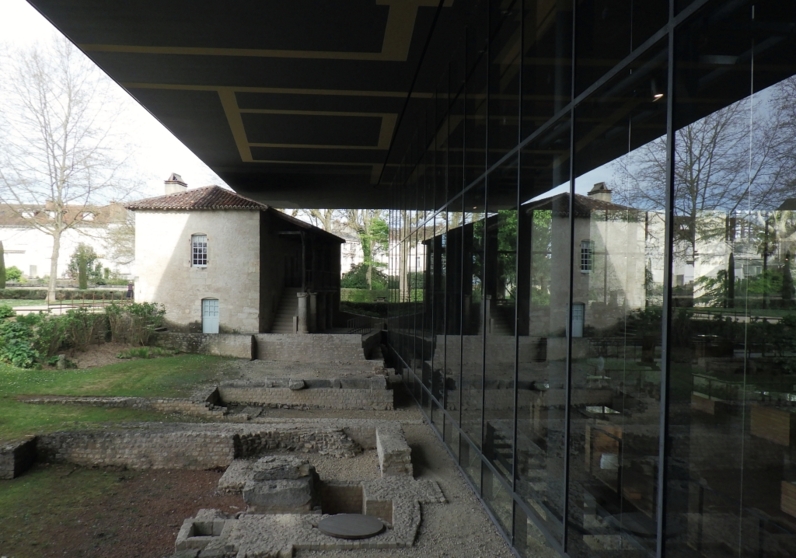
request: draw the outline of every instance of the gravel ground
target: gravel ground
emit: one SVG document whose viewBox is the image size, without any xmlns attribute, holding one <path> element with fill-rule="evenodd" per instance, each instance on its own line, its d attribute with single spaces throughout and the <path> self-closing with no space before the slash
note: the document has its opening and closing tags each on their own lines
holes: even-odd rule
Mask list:
<svg viewBox="0 0 796 558">
<path fill-rule="evenodd" d="M 430 479 L 438 482 L 448 502 L 444 504 L 422 504 L 422 521 L 414 547 L 406 549 L 365 550 L 351 551 L 300 551 L 295 554 L 296 558 L 322 557 L 327 558 L 361 558 L 399 556 L 431 558 L 453 557 L 470 558 L 510 558 L 513 554 L 458 471 L 453 465 L 445 449 L 427 424 L 404 424 L 403 428 L 408 442 L 413 450 L 413 465 L 416 478 Z M 353 480 L 376 477 L 378 473 L 376 451 L 369 451 L 354 459 L 311 458 L 322 479 Z M 539 558 L 554 558 L 556 554 L 540 542 L 532 555 Z"/>
</svg>

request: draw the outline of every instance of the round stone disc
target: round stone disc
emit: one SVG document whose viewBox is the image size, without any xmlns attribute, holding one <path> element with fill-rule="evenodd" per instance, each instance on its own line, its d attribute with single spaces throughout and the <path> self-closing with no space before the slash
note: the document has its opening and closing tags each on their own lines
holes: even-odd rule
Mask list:
<svg viewBox="0 0 796 558">
<path fill-rule="evenodd" d="M 319 522 L 318 526 L 319 530 L 325 534 L 333 537 L 352 540 L 369 538 L 382 532 L 385 527 L 384 523 L 376 517 L 360 514 L 337 514 L 325 518 Z"/>
</svg>

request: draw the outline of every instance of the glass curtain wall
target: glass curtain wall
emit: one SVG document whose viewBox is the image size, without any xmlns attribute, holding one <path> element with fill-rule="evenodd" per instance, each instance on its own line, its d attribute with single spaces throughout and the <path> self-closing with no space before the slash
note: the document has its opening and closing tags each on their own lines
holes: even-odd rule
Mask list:
<svg viewBox="0 0 796 558">
<path fill-rule="evenodd" d="M 416 117 L 414 140 L 394 165 L 389 340 L 396 368 L 506 538 L 521 556 L 622 557 L 796 557 L 796 293 L 793 282 L 796 228 L 796 3 L 771 0 L 678 0 L 617 2 L 613 0 L 484 0 L 453 5 L 456 37 L 426 112 Z"/>
</svg>

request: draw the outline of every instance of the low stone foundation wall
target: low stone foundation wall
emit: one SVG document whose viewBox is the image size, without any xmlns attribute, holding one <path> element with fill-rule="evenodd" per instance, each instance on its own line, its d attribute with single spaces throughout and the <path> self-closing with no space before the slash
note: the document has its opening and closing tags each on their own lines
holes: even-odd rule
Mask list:
<svg viewBox="0 0 796 558">
<path fill-rule="evenodd" d="M 289 362 L 358 362 L 365 360 L 365 354 L 363 349 L 362 336 L 358 334 L 310 334 L 306 335 L 290 334 L 259 334 L 254 336 L 257 347 L 256 359 Z"/>
<path fill-rule="evenodd" d="M 130 408 L 148 410 L 165 413 L 174 413 L 218 419 L 222 419 L 228 410 L 224 407 L 218 405 L 219 401 L 217 390 L 214 389 L 205 401 L 196 400 L 169 398 L 119 397 L 89 396 L 29 396 L 17 398 L 21 401 L 30 404 L 45 404 L 78 405 L 113 408 Z"/>
<path fill-rule="evenodd" d="M 218 393 L 224 404 L 262 406 L 292 408 L 318 408 L 342 410 L 352 409 L 357 410 L 392 410 L 394 403 L 394 391 L 387 389 L 386 379 L 382 376 L 367 378 L 354 378 L 335 380 L 304 380 L 305 389 L 292 389 L 286 386 L 286 382 L 275 381 L 259 384 L 248 382 L 227 382 L 218 386 Z"/>
<path fill-rule="evenodd" d="M 37 443 L 37 457 L 40 461 L 59 463 L 66 462 L 84 466 L 112 466 L 139 469 L 159 468 L 168 469 L 178 468 L 200 470 L 227 466 L 235 459 L 255 456 L 267 450 L 284 450 L 328 454 L 342 457 L 353 455 L 362 450 L 341 429 L 296 427 L 285 425 L 244 426 L 180 424 L 151 426 L 144 424 L 133 428 L 84 431 L 59 432 L 40 436 Z"/>
<path fill-rule="evenodd" d="M 247 334 L 213 334 L 165 332 L 156 334 L 154 343 L 156 346 L 187 353 L 234 357 L 252 360 L 256 357 L 256 345 L 254 336 Z"/>
<path fill-rule="evenodd" d="M 23 474 L 33 463 L 36 457 L 36 450 L 37 438 L 31 437 L 0 446 L 0 479 L 13 479 Z"/>
</svg>

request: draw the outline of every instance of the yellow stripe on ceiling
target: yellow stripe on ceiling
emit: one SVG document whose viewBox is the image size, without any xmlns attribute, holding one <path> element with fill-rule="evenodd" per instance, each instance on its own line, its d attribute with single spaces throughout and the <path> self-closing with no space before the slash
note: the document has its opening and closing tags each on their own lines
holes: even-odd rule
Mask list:
<svg viewBox="0 0 796 558">
<path fill-rule="evenodd" d="M 234 91 L 226 88 L 218 88 L 218 94 L 236 144 L 243 162 L 253 162 L 253 160 L 246 133 L 238 106 Z"/>
</svg>

